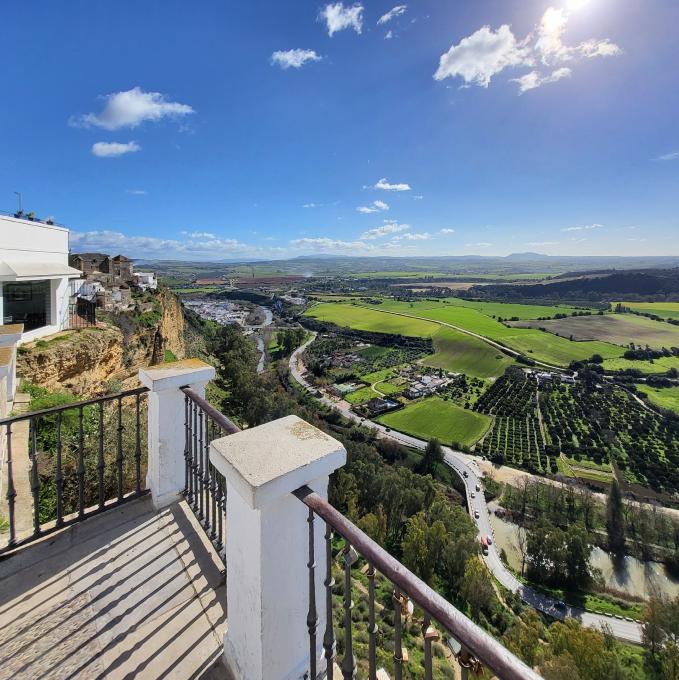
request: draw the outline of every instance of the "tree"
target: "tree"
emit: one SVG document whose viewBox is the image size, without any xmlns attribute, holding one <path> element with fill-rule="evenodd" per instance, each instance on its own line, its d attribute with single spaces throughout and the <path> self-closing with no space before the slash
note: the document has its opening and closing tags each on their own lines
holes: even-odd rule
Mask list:
<svg viewBox="0 0 679 680">
<path fill-rule="evenodd" d="M 485 565 L 476 557 L 469 558 L 465 564 L 464 574 L 461 586 L 461 595 L 469 604 L 472 616 L 477 619 L 482 612 L 488 610 L 494 598 L 494 593 L 492 583 Z"/>
<path fill-rule="evenodd" d="M 666 625 L 666 619 L 665 604 L 660 593 L 654 593 L 647 602 L 644 611 L 644 622 L 642 628 L 642 643 L 650 653 L 651 657 L 655 658 L 662 646 L 665 635 L 664 629 Z"/>
<path fill-rule="evenodd" d="M 625 526 L 623 500 L 621 490 L 617 479 L 613 479 L 607 501 L 607 512 L 606 525 L 608 536 L 609 549 L 616 555 L 621 556 L 625 554 Z"/>
<path fill-rule="evenodd" d="M 443 461 L 443 451 L 438 440 L 434 438 L 429 441 L 425 449 L 422 459 L 417 465 L 416 472 L 423 474 L 429 474 L 433 475 L 436 469 L 437 464 Z"/>
</svg>

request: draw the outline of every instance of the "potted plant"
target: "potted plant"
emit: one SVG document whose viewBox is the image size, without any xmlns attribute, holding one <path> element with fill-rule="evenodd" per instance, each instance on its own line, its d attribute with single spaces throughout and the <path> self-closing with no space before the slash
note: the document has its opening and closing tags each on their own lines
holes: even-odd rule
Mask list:
<svg viewBox="0 0 679 680">
<path fill-rule="evenodd" d="M 28 220 L 33 221 L 35 220 L 35 213 L 31 211 L 26 216 Z"/>
<path fill-rule="evenodd" d="M 14 213 L 14 217 L 19 219 L 23 217 L 24 212 L 20 209 Z"/>
</svg>

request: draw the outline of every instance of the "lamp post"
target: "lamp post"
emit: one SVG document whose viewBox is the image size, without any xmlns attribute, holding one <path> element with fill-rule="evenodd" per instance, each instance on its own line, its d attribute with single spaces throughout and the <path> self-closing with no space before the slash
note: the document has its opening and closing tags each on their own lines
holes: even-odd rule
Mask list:
<svg viewBox="0 0 679 680">
<path fill-rule="evenodd" d="M 15 194 L 18 198 L 18 202 L 19 208 L 18 212 L 20 213 L 24 212 L 22 210 L 22 197 L 20 192 L 16 191 L 14 191 Z"/>
</svg>

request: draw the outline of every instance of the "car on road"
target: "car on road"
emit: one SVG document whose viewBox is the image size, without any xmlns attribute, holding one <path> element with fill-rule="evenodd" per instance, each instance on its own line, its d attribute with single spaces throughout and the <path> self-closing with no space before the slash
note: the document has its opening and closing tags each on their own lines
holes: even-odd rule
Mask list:
<svg viewBox="0 0 679 680">
<path fill-rule="evenodd" d="M 478 484 L 477 483 L 475 488 L 478 493 L 481 489 L 480 490 L 480 485 Z"/>
<path fill-rule="evenodd" d="M 493 541 L 491 536 L 487 536 L 487 541 L 488 545 L 492 545 Z"/>
<path fill-rule="evenodd" d="M 477 509 L 474 513 L 474 517 L 477 519 L 481 518 L 480 517 L 480 514 L 478 510 Z"/>
<path fill-rule="evenodd" d="M 472 491 L 470 495 L 473 500 L 475 497 L 475 493 L 473 492 Z"/>
<path fill-rule="evenodd" d="M 465 469 L 465 471 L 463 471 L 463 474 L 462 472 L 464 478 L 468 478 L 468 473 Z"/>
</svg>

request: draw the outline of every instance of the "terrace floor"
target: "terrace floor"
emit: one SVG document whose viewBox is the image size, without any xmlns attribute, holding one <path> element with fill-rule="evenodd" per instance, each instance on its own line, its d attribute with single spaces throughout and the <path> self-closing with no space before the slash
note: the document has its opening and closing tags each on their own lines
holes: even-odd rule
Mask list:
<svg viewBox="0 0 679 680">
<path fill-rule="evenodd" d="M 23 548 L 0 562 L 0 678 L 88 678 L 218 678 L 225 677 L 220 655 L 225 627 L 226 594 L 221 562 L 184 502 L 156 514 L 147 497 L 110 510 Z"/>
</svg>

